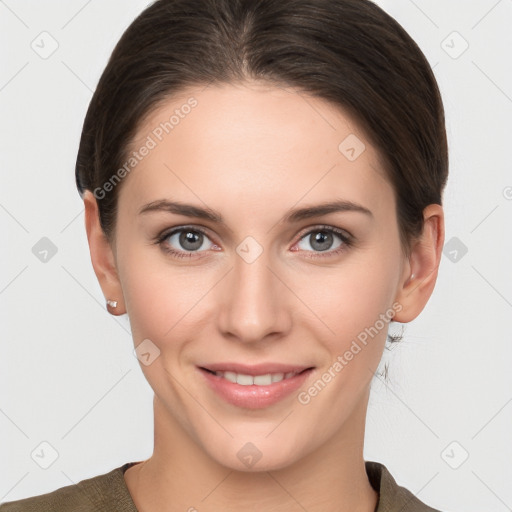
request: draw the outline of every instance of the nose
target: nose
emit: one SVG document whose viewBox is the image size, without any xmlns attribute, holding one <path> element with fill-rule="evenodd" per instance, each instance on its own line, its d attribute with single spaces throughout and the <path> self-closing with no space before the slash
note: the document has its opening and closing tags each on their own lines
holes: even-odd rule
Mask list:
<svg viewBox="0 0 512 512">
<path fill-rule="evenodd" d="M 236 254 L 233 267 L 224 279 L 222 285 L 219 290 L 218 305 L 220 309 L 218 318 L 220 330 L 225 337 L 230 337 L 244 343 L 253 343 L 272 338 L 277 338 L 284 335 L 290 330 L 292 320 L 290 306 L 290 294 L 278 273 L 272 267 L 265 251 L 254 261 L 248 262 Z"/>
</svg>

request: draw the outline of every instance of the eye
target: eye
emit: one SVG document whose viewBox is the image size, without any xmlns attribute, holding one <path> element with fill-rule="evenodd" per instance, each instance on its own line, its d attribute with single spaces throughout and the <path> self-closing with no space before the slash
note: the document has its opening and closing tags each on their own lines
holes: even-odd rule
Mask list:
<svg viewBox="0 0 512 512">
<path fill-rule="evenodd" d="M 203 230 L 196 227 L 192 228 L 188 227 L 180 227 L 164 234 L 158 237 L 157 242 L 167 252 L 178 258 L 186 258 L 195 257 L 193 253 L 198 252 L 202 252 L 208 249 L 216 248 L 217 246 L 211 242 L 206 234 Z"/>
<path fill-rule="evenodd" d="M 155 243 L 161 246 L 162 249 L 173 257 L 178 258 L 194 258 L 200 256 L 193 253 L 199 253 L 207 251 L 208 249 L 219 250 L 221 249 L 211 241 L 204 230 L 198 227 L 183 227 L 183 226 L 163 233 L 156 238 Z M 340 229 L 330 226 L 318 226 L 302 235 L 299 241 L 296 245 L 301 250 L 307 253 L 306 258 L 313 258 L 332 257 L 340 254 L 348 249 L 352 244 L 352 237 Z M 292 249 L 292 251 L 297 251 L 297 249 Z M 308 249 L 307 245 L 312 248 Z"/>
<path fill-rule="evenodd" d="M 348 249 L 351 245 L 351 238 L 340 229 L 329 226 L 319 226 L 302 236 L 298 244 L 299 248 L 308 252 L 313 252 L 313 254 L 307 256 L 308 258 L 327 257 L 331 257 L 339 254 Z M 313 250 L 307 248 L 308 244 Z M 319 253 L 326 253 L 324 254 L 317 254 Z"/>
</svg>

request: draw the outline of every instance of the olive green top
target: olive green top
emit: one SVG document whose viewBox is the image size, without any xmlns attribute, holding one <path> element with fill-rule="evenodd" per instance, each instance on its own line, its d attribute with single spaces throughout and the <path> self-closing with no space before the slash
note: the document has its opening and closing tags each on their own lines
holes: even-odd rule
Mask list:
<svg viewBox="0 0 512 512">
<path fill-rule="evenodd" d="M 4 503 L 0 505 L 0 512 L 119 512 L 138 512 L 129 492 L 124 479 L 124 472 L 137 462 L 130 462 L 105 474 L 83 480 L 76 484 L 63 487 L 52 492 L 19 500 Z M 375 512 L 440 512 L 423 503 L 408 490 L 398 485 L 385 466 L 379 462 L 366 461 L 365 465 L 369 480 L 372 486 L 379 494 L 379 501 Z"/>
</svg>

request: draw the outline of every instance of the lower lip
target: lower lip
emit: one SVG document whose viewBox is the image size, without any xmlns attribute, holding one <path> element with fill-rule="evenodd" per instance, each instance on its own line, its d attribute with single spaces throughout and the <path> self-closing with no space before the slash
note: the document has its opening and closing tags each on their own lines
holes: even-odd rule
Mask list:
<svg viewBox="0 0 512 512">
<path fill-rule="evenodd" d="M 313 370 L 312 368 L 306 370 L 301 373 L 287 379 L 264 386 L 262 385 L 250 385 L 246 386 L 230 382 L 226 379 L 218 376 L 199 367 L 200 372 L 205 378 L 209 386 L 219 395 L 230 404 L 243 408 L 254 409 L 261 409 L 276 403 L 288 396 L 299 388 L 308 377 Z"/>
</svg>

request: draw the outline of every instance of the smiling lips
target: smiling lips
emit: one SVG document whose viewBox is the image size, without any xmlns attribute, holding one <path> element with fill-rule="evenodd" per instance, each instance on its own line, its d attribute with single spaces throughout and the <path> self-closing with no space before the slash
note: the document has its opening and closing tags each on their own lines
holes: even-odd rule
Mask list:
<svg viewBox="0 0 512 512">
<path fill-rule="evenodd" d="M 269 385 L 273 383 L 288 379 L 309 368 L 305 366 L 295 366 L 285 365 L 278 363 L 264 363 L 249 366 L 236 363 L 216 363 L 203 368 L 232 383 L 243 385 Z"/>
<path fill-rule="evenodd" d="M 297 372 L 279 373 L 269 373 L 261 375 L 250 375 L 228 371 L 222 372 L 223 371 L 218 371 L 214 374 L 236 384 L 248 386 L 249 385 L 258 385 L 267 386 L 275 382 L 279 382 L 283 380 L 292 377 L 297 374 Z"/>
<path fill-rule="evenodd" d="M 269 363 L 250 366 L 236 363 L 219 363 L 198 367 L 209 385 L 213 390 L 228 402 L 236 406 L 252 409 L 263 408 L 278 402 L 300 387 L 304 381 L 312 371 L 314 367 L 285 365 L 277 363 Z"/>
</svg>

